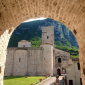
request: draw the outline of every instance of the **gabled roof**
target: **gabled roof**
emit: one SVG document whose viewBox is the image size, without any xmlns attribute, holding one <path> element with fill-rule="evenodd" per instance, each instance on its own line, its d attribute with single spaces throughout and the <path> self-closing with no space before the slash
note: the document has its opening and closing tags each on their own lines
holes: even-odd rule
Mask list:
<svg viewBox="0 0 85 85">
<path fill-rule="evenodd" d="M 67 65 L 62 68 L 67 68 L 73 64 L 72 60 L 73 61 L 79 61 L 79 58 L 72 58 L 68 60 Z"/>
<path fill-rule="evenodd" d="M 74 61 L 79 61 L 79 58 L 70 58 Z"/>
</svg>

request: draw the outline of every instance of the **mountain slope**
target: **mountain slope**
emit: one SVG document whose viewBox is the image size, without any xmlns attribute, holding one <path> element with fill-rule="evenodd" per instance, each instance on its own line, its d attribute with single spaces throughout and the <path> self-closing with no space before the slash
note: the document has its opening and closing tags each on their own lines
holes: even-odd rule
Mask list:
<svg viewBox="0 0 85 85">
<path fill-rule="evenodd" d="M 39 47 L 39 46 L 41 43 L 41 27 L 47 26 L 51 26 L 54 25 L 54 34 L 55 48 L 61 49 L 67 51 L 71 53 L 71 57 L 75 57 L 76 55 L 78 58 L 78 49 L 79 47 L 77 42 L 73 34 L 72 33 L 67 27 L 60 23 L 55 21 L 52 19 L 46 18 L 48 19 L 43 20 L 39 20 L 30 22 L 21 23 L 14 31 L 9 41 L 8 47 L 17 47 L 18 45 L 18 41 L 25 40 L 31 41 L 32 43 L 32 47 Z"/>
<path fill-rule="evenodd" d="M 78 44 L 73 34 L 72 33 L 67 27 L 60 23 L 55 21 L 52 19 L 46 18 L 48 19 L 43 20 L 39 20 L 30 22 L 22 23 L 15 29 L 9 41 L 8 47 L 17 47 L 18 42 L 17 44 L 17 42 L 21 40 L 27 40 L 32 41 L 33 37 L 35 39 L 37 37 L 41 38 L 41 27 L 54 25 L 54 32 L 55 44 L 61 46 L 67 46 L 73 48 L 74 47 L 78 48 Z"/>
</svg>

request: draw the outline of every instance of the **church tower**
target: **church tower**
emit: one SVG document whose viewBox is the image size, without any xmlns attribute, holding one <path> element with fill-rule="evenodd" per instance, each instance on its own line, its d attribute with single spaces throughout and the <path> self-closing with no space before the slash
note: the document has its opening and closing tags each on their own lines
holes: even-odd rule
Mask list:
<svg viewBox="0 0 85 85">
<path fill-rule="evenodd" d="M 42 44 L 48 43 L 49 44 L 53 45 L 54 47 L 54 26 L 45 26 L 47 27 L 42 27 Z"/>
</svg>

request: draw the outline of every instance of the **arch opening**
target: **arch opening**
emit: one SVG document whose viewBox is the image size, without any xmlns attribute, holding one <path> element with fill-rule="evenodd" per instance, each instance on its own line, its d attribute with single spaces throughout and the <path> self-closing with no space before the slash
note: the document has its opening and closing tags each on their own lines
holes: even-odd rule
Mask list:
<svg viewBox="0 0 85 85">
<path fill-rule="evenodd" d="M 61 63 L 61 58 L 58 58 L 58 63 Z"/>
<path fill-rule="evenodd" d="M 60 77 L 61 75 L 61 70 L 59 69 L 57 69 L 57 73 Z"/>
<path fill-rule="evenodd" d="M 81 68 L 82 72 L 81 71 L 82 75 L 83 79 L 82 78 L 83 84 L 85 84 L 84 69 L 85 69 L 84 64 L 85 60 L 84 62 L 83 56 L 85 56 L 85 35 L 84 37 L 85 33 L 85 19 L 84 12 L 85 14 L 84 7 L 84 3 L 85 5 L 84 1 L 75 1 L 75 0 L 71 2 L 72 1 L 68 1 L 68 0 L 64 2 L 64 1 L 59 0 L 55 1 L 54 0 L 52 1 L 43 1 L 41 0 L 38 5 L 37 7 L 37 3 L 38 3 L 36 0 L 30 1 L 29 0 L 25 1 L 21 2 L 23 1 L 16 1 L 12 2 L 9 0 L 9 2 L 7 2 L 1 1 L 0 8 L 1 6 L 0 15 L 0 33 L 1 37 L 0 40 L 1 44 L 0 44 L 1 49 L 0 53 L 1 59 L 0 63 L 2 68 L 2 70 L 4 69 L 4 65 L 6 53 L 6 49 L 10 34 L 9 36 L 8 32 L 4 33 L 7 28 L 7 30 L 9 29 L 13 26 L 14 27 L 18 26 L 19 23 L 27 19 L 28 18 L 38 17 L 42 15 L 43 17 L 47 17 L 52 18 L 63 23 L 67 26 L 68 26 L 69 30 L 70 28 L 73 33 L 73 31 L 74 27 L 77 33 L 75 36 L 78 42 L 80 47 L 79 52 L 80 59 L 81 65 L 80 63 L 82 70 Z M 14 5 L 9 5 L 12 3 Z M 26 3 L 30 3 L 31 4 L 26 4 Z M 54 2 L 55 3 L 57 4 L 55 6 Z M 2 72 L 1 76 L 2 74 L 3 76 L 3 71 Z M 32 7 L 32 9 L 29 8 Z M 18 9 L 15 8 L 17 7 Z M 51 4 L 52 2 L 53 4 Z M 1 84 L 3 84 L 2 82 Z M 12 11 L 13 10 L 15 11 Z M 77 11 L 78 10 L 80 11 Z M 22 12 L 23 11 L 25 12 Z M 3 78 L 2 79 L 3 81 Z"/>
<path fill-rule="evenodd" d="M 49 25 L 49 23 L 46 23 L 45 25 L 43 25 L 44 22 L 42 22 L 42 24 L 38 28 L 37 30 L 39 30 L 39 31 L 37 31 L 36 30 L 32 28 L 32 30 L 30 29 L 30 25 L 28 26 L 28 28 L 30 30 L 30 32 L 27 29 L 23 23 L 22 24 L 23 27 L 21 27 L 22 32 L 20 33 L 19 31 L 16 31 L 18 29 L 18 30 L 20 30 L 20 27 L 19 26 L 21 26 L 21 24 L 17 27 L 17 29 L 15 29 L 15 31 L 14 31 L 18 35 L 22 36 L 23 38 L 19 39 L 19 42 L 20 40 L 23 40 L 25 39 L 28 40 L 32 42 L 32 47 L 39 47 L 40 44 L 42 43 L 40 41 L 42 40 L 40 38 L 42 37 L 40 36 L 41 34 L 39 34 L 39 36 L 38 37 L 35 37 L 36 33 L 41 33 L 41 27 L 43 27 L 43 26 L 48 26 Z M 45 19 L 46 20 L 49 21 L 49 20 L 52 20 L 53 24 L 51 23 L 51 25 L 50 25 L 51 26 L 51 25 L 55 25 L 54 27 L 54 35 L 60 35 L 58 37 L 61 37 L 61 39 L 59 40 L 59 39 L 56 39 L 56 36 L 54 38 L 56 42 L 54 42 L 55 45 L 54 46 L 57 48 L 57 47 L 62 46 L 64 49 L 66 46 L 71 47 L 71 49 L 73 49 L 73 46 L 72 47 L 70 43 L 68 43 L 68 38 L 67 35 L 66 35 L 63 33 L 63 35 L 60 33 L 60 34 L 56 34 L 59 31 L 56 29 L 56 26 L 55 23 L 56 23 L 55 21 L 53 21 L 53 19 Z M 57 25 L 60 25 L 58 26 L 60 30 L 60 28 L 62 29 L 62 32 L 66 32 L 67 27 L 66 27 L 62 24 L 61 23 L 57 22 Z M 32 38 L 29 39 L 27 37 L 24 38 L 23 35 L 21 35 L 21 33 L 24 34 L 24 37 L 27 32 L 29 32 L 28 34 L 31 34 L 31 35 L 28 37 L 33 36 Z M 67 60 L 67 58 L 68 56 L 65 55 L 63 56 L 64 57 L 63 60 Z M 61 72 L 60 69 L 57 69 L 58 72 L 60 76 L 61 75 Z M 58 58 L 58 63 L 63 63 L 61 62 L 61 58 Z M 46 36 L 46 39 L 48 39 L 49 40 L 50 39 L 50 36 L 49 35 Z M 71 33 L 70 37 L 72 35 L 73 38 L 72 32 L 68 30 L 69 31 L 69 35 Z M 35 43 L 39 41 L 38 45 Z M 76 47 L 78 49 L 78 43 Z M 39 22 L 37 20 L 38 24 L 39 24 L 40 21 Z M 62 41 L 62 43 L 60 43 L 60 40 Z M 14 47 L 17 47 L 18 45 L 16 45 Z M 43 58 L 44 60 L 46 60 L 46 58 Z M 11 46 L 9 46 L 10 44 L 9 44 L 8 47 L 11 47 Z M 36 25 L 34 25 L 36 29 Z M 44 36 L 45 34 L 42 34 Z M 12 39 L 12 36 L 11 36 L 11 39 Z M 64 36 L 66 39 L 64 39 Z M 45 41 L 42 41 L 42 42 L 45 42 Z M 24 49 L 26 50 L 24 46 Z M 25 24 L 28 23 L 27 22 Z M 31 32 L 33 30 L 33 32 Z M 58 44 L 57 46 L 56 44 Z M 59 64 L 61 66 L 61 64 Z M 34 23 L 34 20 L 33 23 Z M 61 29 L 60 32 L 61 32 Z M 35 74 L 38 75 L 38 74 Z M 29 22 L 29 23 L 31 23 Z M 25 30 L 24 29 L 25 28 Z M 32 35 L 32 34 L 34 34 Z M 15 39 L 17 39 L 15 38 Z M 10 43 L 10 41 L 9 42 Z M 66 44 L 68 44 L 66 45 Z M 33 26 L 33 25 L 32 26 Z M 23 27 L 24 27 L 24 28 Z M 62 28 L 63 28 L 63 29 Z M 65 28 L 65 29 L 64 29 Z M 25 30 L 26 30 L 26 31 Z M 56 32 L 55 31 L 56 31 Z M 67 33 L 68 34 L 68 33 Z M 71 38 L 70 38 L 71 39 Z M 32 40 L 31 40 L 32 39 Z M 58 41 L 57 40 L 58 40 Z M 76 42 L 77 42 L 77 41 Z M 66 43 L 65 43 L 66 42 Z M 65 45 L 65 46 L 64 45 Z M 63 46 L 64 46 L 64 47 Z M 59 49 L 59 48 L 58 48 Z M 56 52 L 56 51 L 55 51 Z M 61 52 L 61 51 L 60 51 Z M 58 56 L 57 56 L 58 57 Z M 61 57 L 62 57 L 62 56 Z M 29 75 L 29 74 L 28 74 Z"/>
</svg>

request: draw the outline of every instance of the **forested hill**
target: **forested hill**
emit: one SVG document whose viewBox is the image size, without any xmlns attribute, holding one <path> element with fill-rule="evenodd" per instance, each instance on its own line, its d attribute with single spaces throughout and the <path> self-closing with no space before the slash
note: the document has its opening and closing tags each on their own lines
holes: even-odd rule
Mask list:
<svg viewBox="0 0 85 85">
<path fill-rule="evenodd" d="M 48 19 L 42 20 L 33 21 L 29 22 L 21 23 L 14 31 L 9 41 L 8 47 L 17 47 L 18 45 L 18 41 L 25 40 L 31 41 L 32 43 L 32 47 L 38 47 L 41 43 L 41 27 L 47 26 L 51 26 L 54 25 L 54 35 L 55 47 L 56 47 L 60 49 L 62 49 L 68 51 L 65 49 L 69 48 L 67 49 L 76 49 L 77 51 L 78 47 L 78 44 L 73 34 L 72 33 L 67 27 L 60 23 L 56 21 L 55 21 L 52 19 L 46 18 Z"/>
</svg>

